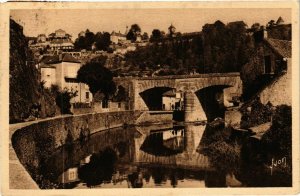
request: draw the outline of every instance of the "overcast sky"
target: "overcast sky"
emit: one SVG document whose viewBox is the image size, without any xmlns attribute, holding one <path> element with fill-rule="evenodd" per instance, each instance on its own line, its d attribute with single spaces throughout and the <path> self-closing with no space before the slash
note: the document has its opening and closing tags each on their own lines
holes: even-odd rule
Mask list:
<svg viewBox="0 0 300 196">
<path fill-rule="evenodd" d="M 126 26 L 130 26 L 135 23 L 139 24 L 143 32 L 151 33 L 153 29 L 157 28 L 166 32 L 171 23 L 175 26 L 177 31 L 183 32 L 190 32 L 201 31 L 203 25 L 207 23 L 213 23 L 217 20 L 220 20 L 225 23 L 242 20 L 249 26 L 256 22 L 264 25 L 272 19 L 276 21 L 280 15 L 287 23 L 291 23 L 291 14 L 290 9 L 268 9 L 264 8 L 260 9 L 255 8 L 251 9 L 226 8 L 218 9 L 178 9 L 174 8 L 172 9 L 121 9 L 115 10 L 111 9 L 77 10 L 17 10 L 11 10 L 11 17 L 23 26 L 25 35 L 30 36 L 36 36 L 42 33 L 47 35 L 61 28 L 73 36 L 73 40 L 77 38 L 77 36 L 80 31 L 88 29 L 93 32 L 104 31 L 112 32 L 113 30 L 118 31 L 125 32 Z"/>
</svg>

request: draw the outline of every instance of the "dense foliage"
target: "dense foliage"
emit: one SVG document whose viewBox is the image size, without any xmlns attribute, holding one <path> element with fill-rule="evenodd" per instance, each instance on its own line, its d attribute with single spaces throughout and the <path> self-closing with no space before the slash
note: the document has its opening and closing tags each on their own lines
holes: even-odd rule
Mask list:
<svg viewBox="0 0 300 196">
<path fill-rule="evenodd" d="M 265 147 L 266 153 L 270 156 L 277 157 L 279 158 L 286 157 L 289 164 L 288 164 L 286 169 L 285 170 L 290 173 L 291 173 L 292 148 L 292 115 L 291 106 L 281 105 L 282 106 L 277 106 L 274 114 L 272 120 L 272 125 L 270 129 L 264 134 L 262 138 L 262 142 Z"/>
<path fill-rule="evenodd" d="M 85 36 L 81 36 L 76 39 L 74 45 L 75 49 L 80 50 L 84 49 L 88 50 L 92 50 L 93 46 L 94 45 L 98 50 L 102 50 L 107 51 L 109 47 L 110 43 L 110 34 L 107 32 L 98 32 L 95 34 L 87 29 L 85 33 Z"/>
<path fill-rule="evenodd" d="M 131 40 L 133 42 L 137 40 L 137 35 L 138 37 L 141 33 L 141 29 L 139 25 L 137 24 L 133 24 L 130 29 L 126 36 L 127 40 Z"/>
<path fill-rule="evenodd" d="M 66 89 L 63 90 L 59 89 L 59 87 L 55 85 L 52 85 L 50 91 L 55 99 L 56 105 L 59 107 L 61 114 L 72 114 L 71 109 L 71 99 L 77 96 L 77 91 L 73 92 Z"/>
<path fill-rule="evenodd" d="M 229 127 L 227 128 L 218 127 L 220 128 L 214 128 L 207 126 L 204 137 L 205 138 L 202 144 L 203 145 L 202 150 L 208 157 L 213 166 L 221 172 L 228 173 L 235 173 L 239 170 L 240 162 L 240 147 L 236 141 L 232 139 L 232 128 Z"/>
<path fill-rule="evenodd" d="M 137 70 L 153 69 L 156 70 L 163 68 L 166 73 L 185 74 L 194 71 L 201 73 L 226 72 L 236 72 L 240 71 L 241 66 L 247 62 L 249 57 L 250 52 L 254 49 L 252 37 L 246 33 L 246 24 L 242 22 L 234 22 L 227 25 L 223 24 L 220 20 L 212 24 L 206 24 L 202 30 L 202 34 L 198 34 L 191 36 L 183 35 L 172 38 L 162 39 L 162 33 L 157 29 L 153 30 L 151 38 L 152 43 L 148 47 L 142 48 L 132 52 L 127 53 L 125 60 L 127 65 Z"/>
<path fill-rule="evenodd" d="M 78 81 L 87 84 L 89 87 L 90 92 L 94 95 L 98 92 L 100 92 L 104 94 L 106 99 L 108 99 L 110 95 L 114 94 L 116 90 L 116 87 L 113 81 L 113 76 L 110 70 L 105 67 L 104 67 L 107 57 L 103 56 L 101 56 L 88 62 L 84 65 L 78 70 L 77 77 Z"/>
<path fill-rule="evenodd" d="M 272 104 L 268 103 L 270 104 L 263 105 L 260 100 L 259 97 L 256 97 L 252 102 L 247 104 L 243 106 L 241 110 L 242 114 L 241 124 L 241 128 L 248 128 L 252 127 L 268 122 L 270 122 L 272 117 L 273 111 L 274 113 Z"/>
<path fill-rule="evenodd" d="M 244 143 L 241 149 L 241 157 L 242 161 L 241 168 L 241 177 L 247 186 L 286 186 L 292 186 L 292 115 L 290 106 L 282 105 L 276 107 L 275 111 L 272 115 L 272 124 L 269 130 L 265 132 L 260 141 L 250 137 L 248 141 Z"/>
</svg>

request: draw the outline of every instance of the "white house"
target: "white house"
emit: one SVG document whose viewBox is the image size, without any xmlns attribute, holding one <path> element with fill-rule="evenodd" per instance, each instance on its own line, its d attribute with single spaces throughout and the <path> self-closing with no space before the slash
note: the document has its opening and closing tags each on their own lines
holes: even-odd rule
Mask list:
<svg viewBox="0 0 300 196">
<path fill-rule="evenodd" d="M 114 44 L 118 44 L 120 42 L 126 41 L 126 35 L 119 32 L 120 33 L 118 33 L 114 31 L 113 31 L 110 36 L 110 41 Z"/>
<path fill-rule="evenodd" d="M 49 34 L 47 38 L 45 34 L 40 34 L 38 35 L 36 43 L 32 43 L 29 45 L 31 49 L 32 48 L 41 49 L 46 48 L 51 50 L 54 51 L 60 50 L 65 51 L 71 51 L 74 49 L 74 45 L 71 39 L 72 36 L 61 29 L 57 29 L 54 33 Z"/>
<path fill-rule="evenodd" d="M 61 55 L 49 56 L 42 60 L 40 64 L 41 77 L 41 81 L 45 81 L 45 88 L 49 88 L 53 85 L 57 85 L 61 90 L 66 89 L 73 92 L 77 91 L 77 96 L 72 99 L 71 102 L 74 103 L 78 102 L 83 103 L 90 103 L 92 100 L 92 95 L 87 85 L 77 81 L 77 71 L 81 68 L 81 63 L 77 60 L 70 54 L 59 54 Z"/>
<path fill-rule="evenodd" d="M 162 104 L 163 110 L 174 110 L 179 109 L 181 108 L 182 100 L 182 93 L 178 92 L 175 92 L 175 90 L 170 90 L 164 93 L 163 92 L 162 99 Z"/>
</svg>

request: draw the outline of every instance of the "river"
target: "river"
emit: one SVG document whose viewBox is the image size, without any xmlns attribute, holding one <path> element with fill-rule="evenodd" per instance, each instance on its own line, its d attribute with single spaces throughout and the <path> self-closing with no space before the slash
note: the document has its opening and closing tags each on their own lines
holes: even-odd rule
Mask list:
<svg viewBox="0 0 300 196">
<path fill-rule="evenodd" d="M 183 125 L 167 124 L 157 125 L 134 127 L 126 127 L 111 129 L 99 132 L 92 135 L 88 138 L 78 140 L 71 144 L 66 145 L 56 150 L 54 154 L 43 161 L 37 173 L 39 177 L 36 180 L 41 188 L 137 188 L 166 187 L 187 187 L 191 188 L 210 187 L 219 187 L 266 186 L 274 186 L 278 184 L 271 179 L 278 179 L 267 171 L 259 170 L 262 176 L 267 176 L 264 182 L 251 184 L 258 176 L 249 174 L 252 168 L 246 168 L 247 173 L 242 175 L 247 176 L 247 180 L 241 176 L 241 172 L 229 172 L 225 170 L 216 169 L 211 162 L 212 158 L 207 155 L 207 144 L 214 133 L 214 129 L 209 128 L 205 125 L 199 125 L 187 124 Z M 278 182 L 282 184 L 283 179 Z M 237 178 L 235 173 L 239 174 Z"/>
</svg>

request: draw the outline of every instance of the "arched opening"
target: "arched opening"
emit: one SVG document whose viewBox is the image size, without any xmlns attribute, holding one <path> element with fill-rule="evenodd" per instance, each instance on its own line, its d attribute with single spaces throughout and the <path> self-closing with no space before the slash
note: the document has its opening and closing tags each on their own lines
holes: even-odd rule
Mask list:
<svg viewBox="0 0 300 196">
<path fill-rule="evenodd" d="M 224 118 L 225 111 L 224 100 L 224 89 L 230 87 L 232 87 L 228 85 L 213 85 L 215 86 L 210 86 L 199 90 L 195 92 L 196 95 L 206 115 L 207 119 L 208 122 L 212 121 L 216 118 L 219 117 Z"/>
<path fill-rule="evenodd" d="M 184 152 L 185 146 L 185 134 L 184 127 L 178 126 L 179 127 L 175 127 L 159 130 L 152 130 L 150 134 L 146 138 L 141 146 L 141 150 L 149 154 L 157 156 L 169 156 Z"/>
<path fill-rule="evenodd" d="M 170 106 L 166 104 L 168 103 L 163 103 L 163 94 L 167 92 L 168 91 L 172 90 L 175 88 L 165 87 L 155 87 L 144 91 L 140 93 L 140 95 L 150 111 L 165 110 Z"/>
</svg>

